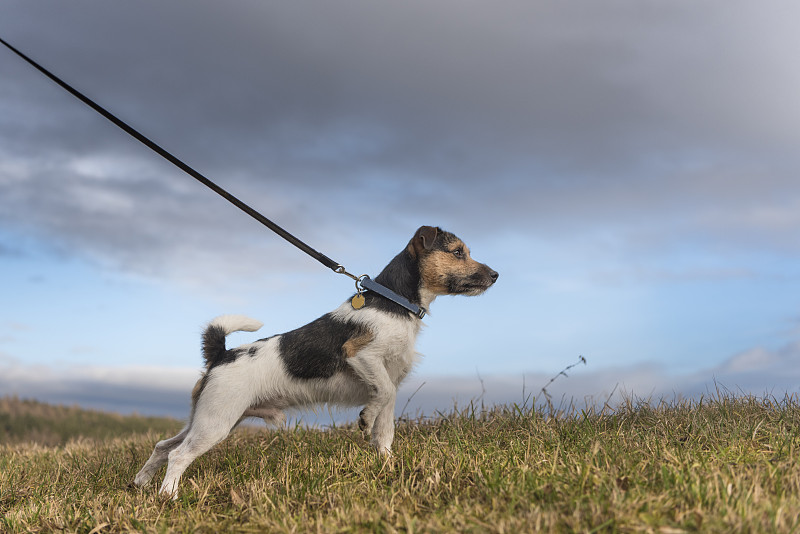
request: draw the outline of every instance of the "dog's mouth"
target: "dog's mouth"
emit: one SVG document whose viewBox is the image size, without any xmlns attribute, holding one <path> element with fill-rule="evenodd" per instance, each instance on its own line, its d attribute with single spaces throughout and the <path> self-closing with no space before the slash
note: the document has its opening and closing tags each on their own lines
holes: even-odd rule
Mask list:
<svg viewBox="0 0 800 534">
<path fill-rule="evenodd" d="M 447 283 L 448 293 L 452 294 L 472 296 L 473 295 L 478 295 L 484 292 L 495 283 L 498 277 L 497 272 L 491 271 L 486 275 L 481 273 L 477 273 L 466 279 L 461 279 L 454 277 L 448 278 Z"/>
<path fill-rule="evenodd" d="M 465 286 L 455 293 L 456 294 L 464 295 L 469 296 L 473 296 L 481 294 L 486 291 L 491 284 L 489 285 L 473 285 Z"/>
</svg>

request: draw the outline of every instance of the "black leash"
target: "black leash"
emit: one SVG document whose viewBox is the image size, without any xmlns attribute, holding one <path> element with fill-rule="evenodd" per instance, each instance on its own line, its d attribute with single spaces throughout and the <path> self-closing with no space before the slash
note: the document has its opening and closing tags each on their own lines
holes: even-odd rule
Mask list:
<svg viewBox="0 0 800 534">
<path fill-rule="evenodd" d="M 156 153 L 198 181 L 218 194 L 293 245 L 336 273 L 345 275 L 355 280 L 357 293 L 352 302 L 354 308 L 358 309 L 364 305 L 362 293 L 363 289 L 371 290 L 402 306 L 420 318 L 424 317 L 425 310 L 389 289 L 372 280 L 366 275 L 357 276 L 350 273 L 342 265 L 311 247 L 188 165 L 150 139 L 45 68 L 0 37 L 0 42 L 6 47 L 61 87 Z"/>
</svg>

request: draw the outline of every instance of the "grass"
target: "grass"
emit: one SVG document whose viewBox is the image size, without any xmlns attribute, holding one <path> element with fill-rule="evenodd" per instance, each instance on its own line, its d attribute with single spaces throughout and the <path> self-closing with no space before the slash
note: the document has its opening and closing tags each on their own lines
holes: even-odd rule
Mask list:
<svg viewBox="0 0 800 534">
<path fill-rule="evenodd" d="M 32 442 L 48 446 L 64 445 L 72 438 L 78 437 L 102 440 L 110 438 L 143 433 L 148 431 L 169 432 L 180 427 L 181 423 L 173 419 L 155 417 L 129 416 L 82 409 L 76 406 L 67 406 L 51 405 L 31 400 L 21 400 L 16 397 L 0 397 L 0 444 Z"/>
<path fill-rule="evenodd" d="M 0 529 L 4 532 L 347 532 L 800 532 L 800 471 L 797 467 L 800 442 L 800 404 L 795 396 L 779 399 L 721 396 L 700 402 L 640 403 L 630 401 L 612 412 L 575 412 L 555 417 L 513 406 L 482 411 L 474 407 L 428 420 L 399 422 L 393 458 L 381 461 L 356 429 L 348 427 L 326 431 L 307 429 L 239 431 L 189 467 L 182 481 L 179 499 L 174 503 L 157 498 L 155 483 L 143 490 L 126 487 L 151 452 L 154 442 L 168 434 L 160 431 L 108 439 L 76 438 L 57 448 L 24 443 L 0 445 Z"/>
</svg>

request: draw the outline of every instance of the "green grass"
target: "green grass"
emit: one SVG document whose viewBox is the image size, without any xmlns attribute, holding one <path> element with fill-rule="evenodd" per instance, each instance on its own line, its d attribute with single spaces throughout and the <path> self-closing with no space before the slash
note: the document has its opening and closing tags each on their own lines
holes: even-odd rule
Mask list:
<svg viewBox="0 0 800 534">
<path fill-rule="evenodd" d="M 797 464 L 800 441 L 800 405 L 796 398 L 767 399 L 723 397 L 701 402 L 629 403 L 610 413 L 582 412 L 552 417 L 514 407 L 498 407 L 486 412 L 470 409 L 431 420 L 399 422 L 393 458 L 380 460 L 355 428 L 328 430 L 241 430 L 194 463 L 185 473 L 176 503 L 159 499 L 155 483 L 140 491 L 127 486 L 149 455 L 156 440 L 168 435 L 161 431 L 103 440 L 80 438 L 54 448 L 22 443 L 0 446 L 0 530 L 4 532 L 224 532 L 683 532 L 800 532 L 800 471 Z"/>
</svg>

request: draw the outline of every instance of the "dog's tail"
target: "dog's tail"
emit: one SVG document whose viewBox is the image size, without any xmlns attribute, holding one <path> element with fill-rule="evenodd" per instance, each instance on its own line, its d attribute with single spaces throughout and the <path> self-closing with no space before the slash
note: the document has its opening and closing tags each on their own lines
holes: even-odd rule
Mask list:
<svg viewBox="0 0 800 534">
<path fill-rule="evenodd" d="M 244 331 L 253 332 L 258 330 L 264 325 L 261 322 L 241 315 L 224 315 L 216 318 L 210 322 L 203 333 L 202 340 L 203 355 L 205 360 L 206 366 L 210 368 L 225 357 L 226 350 L 225 341 L 226 336 L 235 331 Z"/>
</svg>

